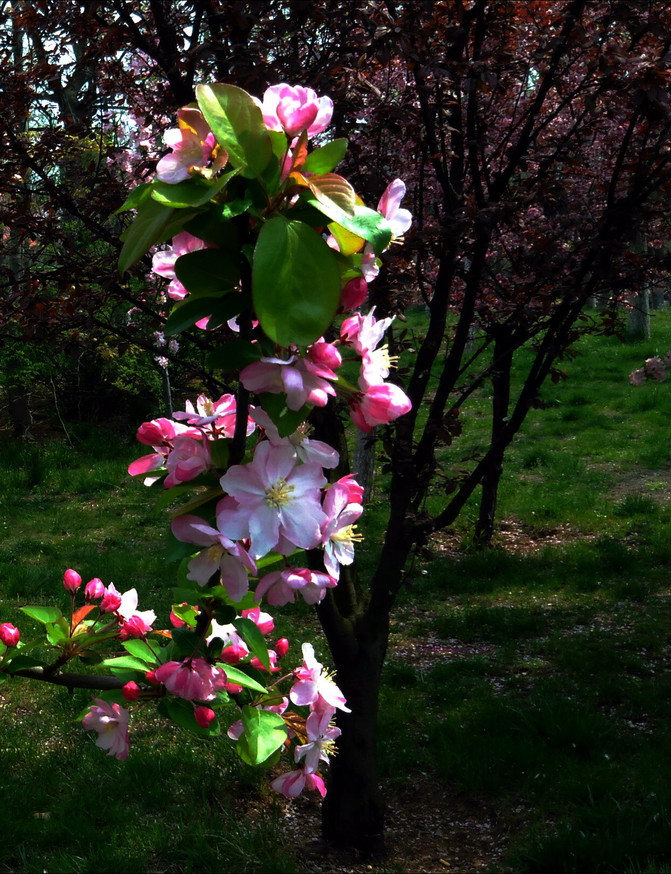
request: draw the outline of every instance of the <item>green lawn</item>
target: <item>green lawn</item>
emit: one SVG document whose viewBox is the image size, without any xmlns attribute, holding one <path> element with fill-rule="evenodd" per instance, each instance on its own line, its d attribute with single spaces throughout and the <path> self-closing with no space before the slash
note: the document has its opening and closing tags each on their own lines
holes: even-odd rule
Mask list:
<svg viewBox="0 0 671 874">
<path fill-rule="evenodd" d="M 671 633 L 671 466 L 667 441 L 671 384 L 630 388 L 627 377 L 647 357 L 671 347 L 671 315 L 655 316 L 651 342 L 625 345 L 613 338 L 582 339 L 576 357 L 562 365 L 569 379 L 543 389 L 544 410 L 534 410 L 510 450 L 501 486 L 498 531 L 493 549 L 474 552 L 469 543 L 478 504 L 470 501 L 455 530 L 440 536 L 413 562 L 394 617 L 380 713 L 381 775 L 390 792 L 403 790 L 421 773 L 461 798 L 485 799 L 503 814 L 508 828 L 502 871 L 671 871 L 671 675 L 667 668 Z M 132 722 L 132 753 L 125 764 L 105 756 L 75 720 L 90 697 L 16 679 L 0 686 L 0 785 L 2 801 L 1 871 L 302 871 L 282 831 L 282 810 L 261 778 L 246 773 L 224 739 L 207 742 L 162 724 L 152 711 Z M 155 514 L 151 493 L 125 475 L 126 465 L 145 449 L 119 437 L 95 433 L 72 449 L 64 442 L 20 446 L 6 439 L 0 448 L 0 621 L 29 622 L 17 607 L 42 601 L 68 608 L 60 580 L 66 567 L 139 592 L 140 603 L 168 613 L 175 569 L 163 561 L 166 516 Z M 444 454 L 445 469 L 456 468 L 486 441 L 488 400 L 485 387 L 463 414 L 464 433 Z M 375 500 L 362 521 L 361 564 L 370 566 L 385 514 L 384 475 L 379 476 Z M 310 607 L 276 611 L 277 636 L 287 635 L 295 646 L 318 631 Z M 410 314 L 411 326 L 421 332 L 421 315 Z"/>
</svg>

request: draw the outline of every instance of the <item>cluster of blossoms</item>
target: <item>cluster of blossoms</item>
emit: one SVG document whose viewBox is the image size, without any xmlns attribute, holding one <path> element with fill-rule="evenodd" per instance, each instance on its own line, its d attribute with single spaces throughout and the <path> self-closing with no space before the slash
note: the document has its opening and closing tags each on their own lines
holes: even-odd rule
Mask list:
<svg viewBox="0 0 671 874">
<path fill-rule="evenodd" d="M 117 677 L 83 714 L 83 726 L 98 733 L 96 744 L 121 761 L 129 755 L 129 706 L 155 702 L 159 713 L 201 734 L 218 734 L 221 708 L 235 703 L 240 718 L 227 729 L 242 759 L 250 764 L 275 764 L 283 748 L 293 747 L 294 768 L 271 782 L 275 790 L 291 798 L 307 787 L 326 794 L 320 771 L 341 732 L 333 723 L 337 710 L 349 712 L 344 695 L 317 659 L 311 643 L 302 644 L 302 666 L 282 674 L 280 663 L 290 647 L 286 638 L 267 644 L 275 622 L 259 605 L 281 606 L 300 598 L 316 605 L 339 583 L 342 566 L 352 565 L 364 490 L 352 474 L 338 477 L 339 452 L 310 434 L 310 412 L 339 398 L 355 425 L 365 433 L 410 411 L 410 400 L 388 377 L 394 362 L 382 340 L 393 319 L 358 312 L 379 269 L 379 255 L 411 227 L 411 214 L 401 207 L 406 185 L 398 178 L 387 187 L 374 211 L 365 207 L 347 181 L 332 172 L 345 153 L 344 139 L 310 151 L 308 141 L 329 127 L 333 102 L 308 88 L 282 84 L 269 88 L 260 101 L 233 85 L 197 86 L 197 102 L 178 111 L 178 126 L 164 135 L 169 151 L 156 164 L 156 178 L 134 190 L 124 208 L 139 213 L 126 232 L 121 258 L 122 270 L 165 240 L 165 227 L 173 228 L 171 245 L 153 253 L 152 274 L 168 281 L 166 295 L 176 304 L 163 330 L 154 333 L 155 346 L 177 352 L 177 341 L 168 337 L 193 324 L 202 329 L 228 328 L 233 350 L 244 349 L 237 367 L 240 392 L 211 399 L 203 394 L 179 412 L 141 424 L 137 439 L 152 450 L 129 465 L 129 473 L 180 495 L 189 488 L 199 490 L 189 503 L 172 513 L 171 534 L 181 562 L 170 630 L 154 630 L 155 612 L 138 610 L 137 590 L 122 592 L 94 577 L 85 586 L 76 570 L 67 569 L 62 582 L 72 601 L 69 621 L 55 608 L 21 608 L 46 626 L 47 641 L 60 652 L 52 671 L 74 658 L 93 654 L 97 645 L 118 642 L 125 653 L 100 662 Z M 2 670 L 31 671 L 17 628 L 6 623 L 0 626 Z M 356 382 L 343 376 L 355 362 Z M 290 706 L 307 708 L 307 717 L 291 710 Z M 309 562 L 296 556 L 310 551 Z M 83 590 L 84 605 L 74 603 Z"/>
<path fill-rule="evenodd" d="M 671 349 L 663 359 L 658 356 L 654 356 L 646 360 L 643 367 L 632 372 L 629 377 L 630 383 L 635 386 L 641 386 L 650 378 L 659 383 L 666 381 L 671 364 Z"/>
</svg>

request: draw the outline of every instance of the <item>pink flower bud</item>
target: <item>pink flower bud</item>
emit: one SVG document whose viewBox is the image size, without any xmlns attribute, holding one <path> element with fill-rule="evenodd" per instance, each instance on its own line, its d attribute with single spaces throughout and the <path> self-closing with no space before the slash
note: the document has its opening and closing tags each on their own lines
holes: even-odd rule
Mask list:
<svg viewBox="0 0 671 874">
<path fill-rule="evenodd" d="M 103 597 L 105 594 L 105 587 L 103 582 L 98 578 L 92 578 L 86 585 L 84 593 L 86 602 L 89 602 L 94 599 Z"/>
<path fill-rule="evenodd" d="M 125 700 L 130 702 L 137 700 L 140 694 L 140 689 L 138 685 L 134 681 L 130 681 L 122 688 L 122 694 Z"/>
<path fill-rule="evenodd" d="M 111 613 L 117 611 L 121 604 L 121 595 L 118 593 L 113 584 L 112 583 L 105 591 L 103 598 L 99 607 L 101 613 Z"/>
<path fill-rule="evenodd" d="M 248 652 L 245 647 L 238 645 L 232 644 L 223 649 L 220 657 L 221 661 L 230 665 L 235 665 L 247 656 Z"/>
<path fill-rule="evenodd" d="M 346 283 L 341 292 L 339 307 L 339 311 L 346 312 L 355 309 L 363 304 L 367 298 L 368 290 L 368 285 L 366 281 L 363 277 L 358 277 L 350 280 Z"/>
<path fill-rule="evenodd" d="M 207 729 L 216 717 L 216 713 L 210 708 L 203 706 L 197 706 L 194 711 L 194 716 L 199 726 L 205 729 Z"/>
<path fill-rule="evenodd" d="M 289 641 L 285 638 L 281 638 L 276 642 L 275 646 L 275 650 L 277 654 L 278 658 L 284 657 L 288 651 L 289 647 Z"/>
<path fill-rule="evenodd" d="M 151 683 L 155 685 L 159 685 L 160 681 L 155 676 L 156 669 L 148 672 L 145 674 L 147 680 Z"/>
<path fill-rule="evenodd" d="M 241 685 L 226 681 L 224 688 L 230 694 L 237 694 L 241 692 L 243 688 Z"/>
<path fill-rule="evenodd" d="M 78 573 L 72 569 L 67 569 L 64 574 L 63 583 L 65 589 L 71 594 L 75 593 L 81 585 L 82 579 Z"/>
<path fill-rule="evenodd" d="M 0 624 L 0 640 L 6 647 L 13 647 L 18 644 L 20 637 L 20 633 L 18 628 L 8 622 Z"/>
</svg>

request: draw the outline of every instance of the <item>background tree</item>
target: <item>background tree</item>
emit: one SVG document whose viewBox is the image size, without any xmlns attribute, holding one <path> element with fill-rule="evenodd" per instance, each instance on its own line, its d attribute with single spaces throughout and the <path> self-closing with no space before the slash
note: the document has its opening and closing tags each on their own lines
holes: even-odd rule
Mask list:
<svg viewBox="0 0 671 874">
<path fill-rule="evenodd" d="M 194 83 L 203 78 L 231 82 L 258 94 L 276 81 L 300 82 L 334 98 L 334 134 L 351 139 L 346 173 L 366 202 L 374 205 L 388 181 L 404 178 L 416 221 L 403 250 L 403 265 L 384 260 L 369 299 L 384 316 L 415 300 L 427 305 L 427 334 L 418 340 L 404 385 L 414 410 L 380 435 L 391 472 L 389 524 L 376 570 L 368 581 L 347 574 L 318 610 L 352 714 L 339 721 L 343 731 L 324 808 L 324 832 L 330 840 L 371 852 L 382 848 L 384 807 L 378 791 L 375 750 L 378 685 L 388 640 L 389 617 L 412 556 L 437 531 L 454 523 L 469 497 L 481 488 L 477 538 L 485 544 L 493 534 L 498 483 L 505 453 L 547 378 L 562 378 L 557 365 L 583 331 L 613 329 L 617 300 L 657 280 L 669 264 L 663 248 L 669 199 L 669 9 L 659 0 L 636 5 L 578 0 L 524 3 L 447 0 L 442 2 L 187 3 L 159 0 L 134 8 L 124 2 L 87 3 L 84 14 L 70 14 L 67 4 L 52 2 L 2 8 L 21 30 L 31 63 L 20 68 L 4 48 L 9 85 L 2 100 L 3 148 L 10 171 L 0 192 L 1 220 L 16 239 L 40 241 L 39 254 L 19 275 L 5 262 L 9 290 L 3 301 L 0 330 L 19 327 L 25 337 L 104 328 L 130 342 L 118 313 L 132 304 L 161 326 L 144 283 L 147 262 L 122 282 L 114 272 L 121 220 L 108 217 L 121 203 L 121 184 L 153 172 L 159 132 L 172 124 L 175 108 L 192 99 Z M 492 393 L 491 443 L 478 459 L 463 460 L 456 441 L 474 389 L 489 382 Z M 337 443 L 347 473 L 345 434 L 335 405 L 313 416 L 318 434 Z M 88 153 L 85 174 L 62 172 L 83 144 L 94 131 L 97 151 Z M 512 362 L 523 346 L 535 351 L 520 386 L 511 383 Z M 49 125 L 20 127 L 40 100 L 48 101 Z M 15 208 L 25 194 L 18 186 L 31 172 L 30 210 Z M 584 310 L 593 297 L 609 302 L 599 318 Z M 390 343 L 395 353 L 410 343 L 398 329 Z M 207 345 L 203 335 L 193 335 L 199 350 Z M 648 241 L 645 252 L 635 243 L 640 234 Z M 152 144 L 124 151 L 134 140 Z M 76 149 L 67 137 L 77 128 Z"/>
</svg>

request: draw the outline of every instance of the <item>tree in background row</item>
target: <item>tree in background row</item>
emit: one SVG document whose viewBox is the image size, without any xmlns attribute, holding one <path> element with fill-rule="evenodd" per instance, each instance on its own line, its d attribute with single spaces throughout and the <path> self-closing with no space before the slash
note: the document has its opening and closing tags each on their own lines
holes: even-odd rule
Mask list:
<svg viewBox="0 0 671 874">
<path fill-rule="evenodd" d="M 152 173 L 161 154 L 160 139 L 177 107 L 192 100 L 195 83 L 216 79 L 260 94 L 272 82 L 300 82 L 332 97 L 336 109 L 330 133 L 350 139 L 343 171 L 366 204 L 375 205 L 389 179 L 404 178 L 415 222 L 398 259 L 383 254 L 369 298 L 380 316 L 392 315 L 413 300 L 427 305 L 427 334 L 413 340 L 409 372 L 397 375 L 412 403 L 412 411 L 379 434 L 391 474 L 387 532 L 376 569 L 367 580 L 346 567 L 339 586 L 317 608 L 351 712 L 338 720 L 343 731 L 324 808 L 324 832 L 334 842 L 373 851 L 382 844 L 384 809 L 376 774 L 375 739 L 378 687 L 389 634 L 389 617 L 413 552 L 457 519 L 469 496 L 481 490 L 476 536 L 486 543 L 493 533 L 497 491 L 505 452 L 548 377 L 561 378 L 557 365 L 583 331 L 613 330 L 616 303 L 665 279 L 670 172 L 669 54 L 671 14 L 665 2 L 502 2 L 193 3 L 158 1 L 135 8 L 123 2 L 88 3 L 75 16 L 69 4 L 47 2 L 3 7 L 26 49 L 20 60 L 4 48 L 9 86 L 2 97 L 3 153 L 11 169 L 0 193 L 0 218 L 12 240 L 37 250 L 34 257 L 2 264 L 9 288 L 3 295 L 0 330 L 61 337 L 105 329 L 127 338 L 116 303 L 137 307 L 159 329 L 155 295 L 146 293 L 147 259 L 120 281 L 115 272 L 121 219 L 108 217 L 122 203 L 121 188 Z M 461 459 L 457 439 L 474 390 L 491 385 L 492 425 L 489 447 L 476 459 Z M 350 472 L 340 409 L 334 400 L 310 417 L 317 436 L 341 452 L 338 478 Z M 512 363 L 522 346 L 534 350 L 520 385 L 511 383 Z M 411 346 L 396 323 L 391 328 L 390 352 Z M 191 339 L 205 364 L 208 333 L 192 330 Z M 584 309 L 591 298 L 613 303 L 597 317 Z M 37 105 L 46 107 L 46 123 L 35 124 Z M 209 375 L 213 385 L 226 385 L 226 373 Z M 86 142 L 96 145 L 84 162 Z"/>
</svg>

